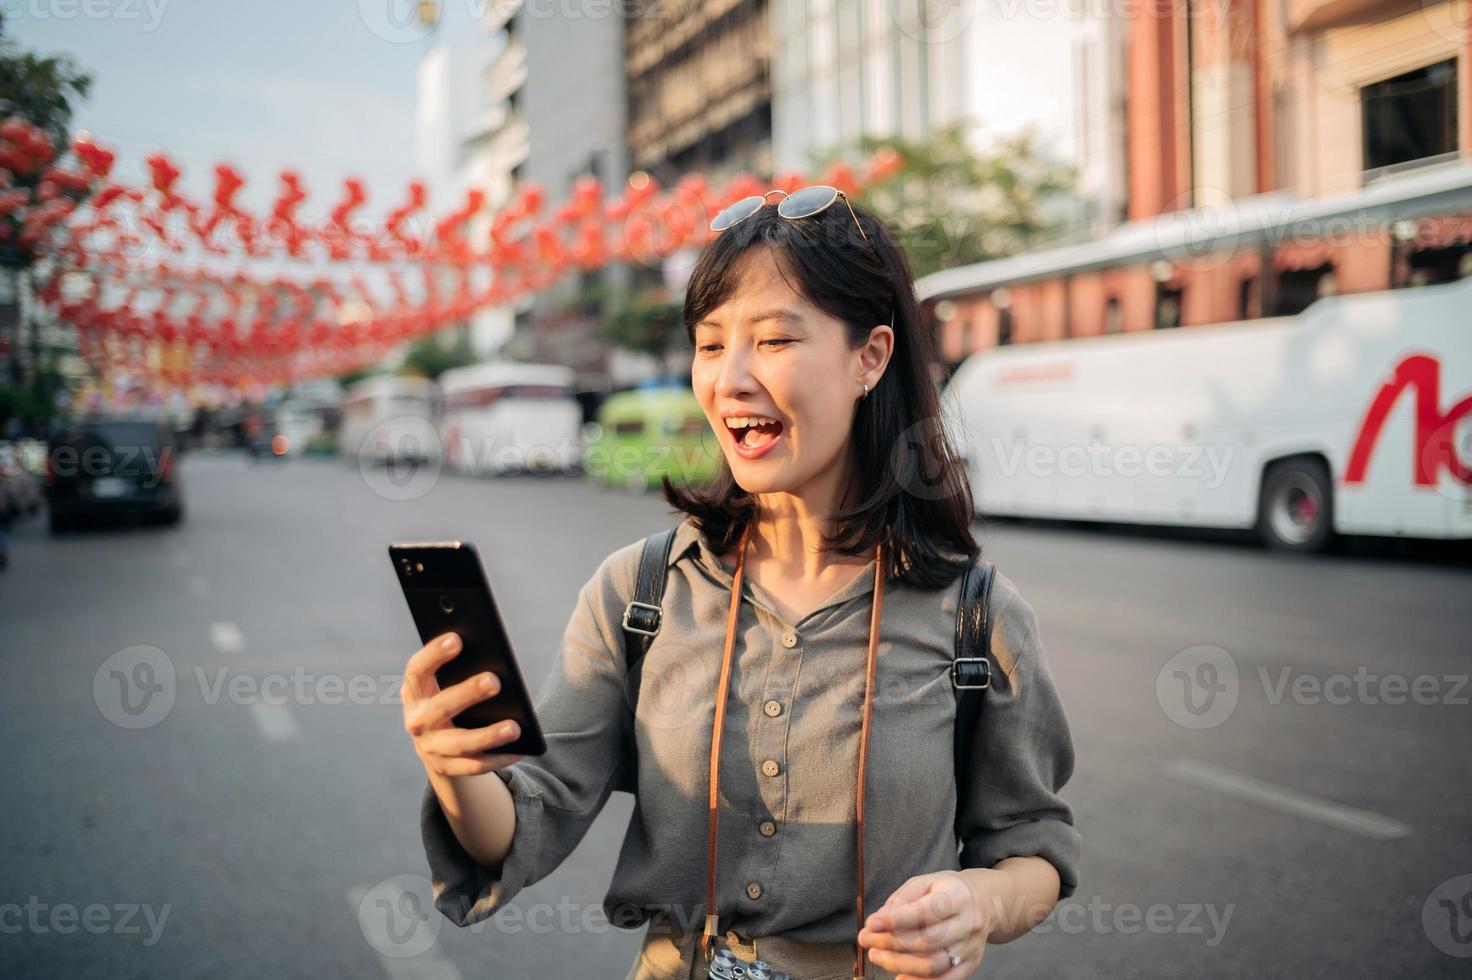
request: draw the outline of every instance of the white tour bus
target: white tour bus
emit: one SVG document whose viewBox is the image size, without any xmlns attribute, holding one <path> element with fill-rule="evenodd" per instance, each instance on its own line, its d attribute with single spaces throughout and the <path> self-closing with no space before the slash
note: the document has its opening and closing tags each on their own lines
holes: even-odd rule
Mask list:
<svg viewBox="0 0 1472 980">
<path fill-rule="evenodd" d="M 1295 550 L 1321 550 L 1336 533 L 1447 539 L 1472 539 L 1472 257 L 1464 224 L 1450 272 L 1434 284 L 1332 295 L 1310 301 L 1299 313 L 1172 329 L 1138 330 L 989 347 L 964 358 L 944 391 L 948 421 L 967 461 L 978 514 L 1256 530 L 1269 546 Z M 921 301 L 961 295 L 954 269 L 920 285 Z M 984 286 L 993 291 L 1019 280 L 997 275 Z"/>
<path fill-rule="evenodd" d="M 339 453 L 350 462 L 432 461 L 440 457 L 440 448 L 434 423 L 436 408 L 436 384 L 427 378 L 403 376 L 374 376 L 362 380 L 349 387 L 344 394 L 338 440 Z"/>
<path fill-rule="evenodd" d="M 978 353 L 962 364 L 947 389 L 970 470 L 978 513 L 1227 528 L 1257 528 L 1271 545 L 1309 549 L 1327 545 L 1330 532 L 1444 538 L 1472 536 L 1472 278 L 1452 284 L 1325 298 L 1295 317 L 1004 347 Z"/>
<path fill-rule="evenodd" d="M 575 371 L 565 366 L 508 362 L 492 362 L 446 371 L 440 378 L 443 410 L 439 429 L 446 465 L 458 471 L 471 474 L 499 475 L 510 472 L 576 472 L 581 460 L 582 410 L 575 393 Z"/>
</svg>

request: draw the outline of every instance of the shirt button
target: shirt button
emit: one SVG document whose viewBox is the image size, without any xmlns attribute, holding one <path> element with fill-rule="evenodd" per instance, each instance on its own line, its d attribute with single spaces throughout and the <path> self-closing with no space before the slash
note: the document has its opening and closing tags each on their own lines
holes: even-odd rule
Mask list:
<svg viewBox="0 0 1472 980">
<path fill-rule="evenodd" d="M 763 837 L 771 837 L 775 835 L 777 827 L 773 821 L 767 820 L 759 823 L 759 831 Z"/>
<path fill-rule="evenodd" d="M 790 649 L 795 647 L 798 642 L 798 637 L 794 632 L 789 632 L 782 635 L 781 642 L 783 646 Z"/>
<path fill-rule="evenodd" d="M 759 883 L 753 882 L 746 885 L 746 892 L 749 897 L 754 900 L 760 898 L 763 892 L 762 887 Z"/>
<path fill-rule="evenodd" d="M 775 761 L 770 759 L 763 762 L 761 766 L 761 770 L 765 776 L 776 777 L 781 771 L 779 764 Z"/>
<path fill-rule="evenodd" d="M 778 717 L 782 712 L 782 705 L 777 700 L 767 700 L 764 705 L 764 712 L 769 717 Z"/>
</svg>

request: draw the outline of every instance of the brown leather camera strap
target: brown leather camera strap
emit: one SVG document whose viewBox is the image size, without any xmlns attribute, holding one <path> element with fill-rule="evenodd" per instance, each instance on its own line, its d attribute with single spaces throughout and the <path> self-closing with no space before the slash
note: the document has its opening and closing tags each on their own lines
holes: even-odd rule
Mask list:
<svg viewBox="0 0 1472 980">
<path fill-rule="evenodd" d="M 719 934 L 716 892 L 719 784 L 719 763 L 735 636 L 744 572 L 744 561 L 753 526 L 749 523 L 741 538 L 733 580 L 716 702 L 709 771 L 709 818 L 707 856 L 706 923 L 700 942 L 702 952 L 708 960 L 713 954 L 713 944 Z M 867 653 L 856 790 L 856 909 L 858 930 L 864 926 L 864 810 L 868 749 L 877 661 L 877 648 L 883 609 L 885 573 L 885 549 L 882 541 L 875 549 L 876 566 Z M 863 977 L 867 959 L 866 950 L 857 943 L 853 977 Z"/>
</svg>

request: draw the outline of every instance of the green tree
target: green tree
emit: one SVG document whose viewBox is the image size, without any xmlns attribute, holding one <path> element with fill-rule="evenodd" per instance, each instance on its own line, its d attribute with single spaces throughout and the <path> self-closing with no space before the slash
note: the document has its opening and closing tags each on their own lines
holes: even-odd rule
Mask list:
<svg viewBox="0 0 1472 980">
<path fill-rule="evenodd" d="M 881 149 L 893 149 L 904 158 L 904 167 L 896 174 L 865 189 L 864 204 L 886 221 L 909 257 L 915 276 L 1013 254 L 1056 237 L 1063 229 L 1045 213 L 1050 202 L 1061 199 L 1074 186 L 1074 170 L 1049 159 L 1037 148 L 1035 135 L 1028 131 L 997 141 L 989 152 L 976 153 L 967 142 L 967 124 L 959 123 L 940 130 L 928 141 L 912 141 L 897 137 L 862 137 L 850 147 L 820 151 L 813 159 L 819 169 L 838 159 L 867 158 Z"/>
<path fill-rule="evenodd" d="M 70 141 L 69 127 L 76 103 L 88 96 L 92 81 L 91 76 L 80 69 L 68 54 L 45 56 L 21 49 L 6 35 L 4 14 L 0 11 L 0 110 L 24 116 L 35 125 L 47 131 L 54 146 L 65 147 Z"/>
<path fill-rule="evenodd" d="M 87 96 L 93 79 L 80 69 L 68 55 L 43 56 L 17 47 L 6 35 L 4 15 L 0 12 L 0 118 L 22 117 L 47 133 L 57 158 L 63 155 L 70 144 L 69 128 L 75 105 Z M 24 396 L 18 391 L 22 382 L 20 362 L 15 353 L 27 325 L 16 322 L 11 345 L 12 354 L 8 379 L 0 382 L 16 390 L 0 393 L 0 419 L 12 415 L 22 417 L 32 426 L 44 425 L 54 414 L 55 372 L 41 366 L 39 327 L 30 323 L 31 388 Z M 21 226 L 17 213 L 4 217 L 10 233 L 0 247 L 0 268 L 7 269 L 15 298 L 30 290 L 30 269 L 45 252 L 44 241 L 28 247 L 16 243 Z M 10 174 L 10 186 L 28 191 L 33 201 L 46 166 L 42 166 L 29 174 Z M 86 194 L 67 191 L 70 196 L 79 200 Z"/>
<path fill-rule="evenodd" d="M 682 319 L 683 303 L 665 300 L 651 294 L 640 294 L 619 305 L 604 323 L 603 336 L 609 343 L 631 350 L 650 354 L 661 360 L 685 334 Z"/>
<path fill-rule="evenodd" d="M 437 336 L 431 335 L 416 340 L 406 354 L 401 373 L 410 374 L 420 374 L 435 381 L 447 370 L 477 363 L 477 359 L 464 337 L 457 337 L 453 346 L 445 347 Z"/>
</svg>

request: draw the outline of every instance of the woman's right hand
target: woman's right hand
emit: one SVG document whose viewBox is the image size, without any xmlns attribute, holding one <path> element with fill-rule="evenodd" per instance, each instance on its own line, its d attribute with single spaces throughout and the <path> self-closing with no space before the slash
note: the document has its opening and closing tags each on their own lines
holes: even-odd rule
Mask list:
<svg viewBox="0 0 1472 980">
<path fill-rule="evenodd" d="M 404 710 L 404 726 L 430 776 L 455 777 L 477 775 L 504 769 L 524 757 L 520 755 L 497 754 L 492 750 L 515 740 L 520 734 L 518 723 L 507 720 L 485 728 L 469 729 L 455 726 L 452 719 L 467 708 L 500 692 L 500 681 L 493 673 L 484 672 L 443 690 L 438 685 L 435 672 L 461 652 L 461 640 L 455 632 L 449 632 L 436 637 L 416 652 L 408 661 L 401 693 Z"/>
</svg>

